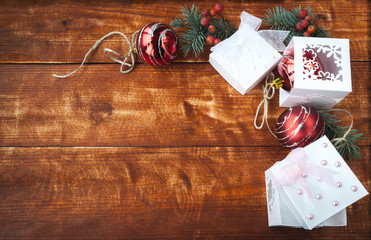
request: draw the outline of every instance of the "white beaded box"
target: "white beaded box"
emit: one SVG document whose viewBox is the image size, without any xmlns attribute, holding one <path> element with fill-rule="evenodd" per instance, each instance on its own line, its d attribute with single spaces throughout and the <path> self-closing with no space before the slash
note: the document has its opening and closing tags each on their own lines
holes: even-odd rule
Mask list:
<svg viewBox="0 0 371 240">
<path fill-rule="evenodd" d="M 265 172 L 267 197 L 268 221 L 268 226 L 281 226 L 302 227 L 310 230 L 315 227 L 330 226 L 346 226 L 346 207 L 350 205 L 368 194 L 366 190 L 326 136 L 324 136 L 304 148 L 293 150 L 284 160 L 280 161 L 275 164 Z M 296 162 L 299 157 L 299 153 L 305 155 L 305 161 Z"/>
<path fill-rule="evenodd" d="M 290 107 L 298 105 L 303 105 L 320 109 L 330 109 L 338 103 L 352 91 L 351 74 L 350 60 L 349 39 L 324 38 L 308 37 L 293 37 L 284 52 L 284 55 L 290 55 L 294 54 L 294 85 L 290 92 L 280 88 L 279 106 L 284 107 Z M 319 68 L 318 61 L 312 61 L 316 58 L 319 59 L 323 66 L 323 70 L 315 72 Z M 314 59 L 308 59 L 303 56 L 306 52 L 314 55 Z M 311 68 L 305 67 L 310 65 L 315 66 Z"/>
</svg>

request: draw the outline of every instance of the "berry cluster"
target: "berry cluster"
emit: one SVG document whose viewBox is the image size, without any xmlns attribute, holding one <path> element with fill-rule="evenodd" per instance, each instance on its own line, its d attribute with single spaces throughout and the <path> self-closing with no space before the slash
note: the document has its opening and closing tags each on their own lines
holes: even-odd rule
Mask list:
<svg viewBox="0 0 371 240">
<path fill-rule="evenodd" d="M 214 9 L 208 10 L 209 9 L 204 9 L 202 13 L 203 17 L 200 22 L 201 26 L 206 27 L 207 27 L 208 31 L 210 34 L 206 39 L 206 43 L 212 45 L 210 44 L 216 45 L 220 43 L 222 41 L 218 38 L 216 38 L 212 35 L 215 33 L 215 26 L 211 24 L 210 23 L 213 18 L 218 14 L 222 17 L 220 13 L 223 11 L 224 7 L 222 3 L 217 3 L 214 7 Z"/>
<path fill-rule="evenodd" d="M 313 18 L 309 15 L 308 14 L 307 10 L 303 9 L 299 12 L 298 16 L 301 20 L 297 23 L 296 28 L 296 30 L 300 31 L 304 31 L 303 36 L 308 37 L 310 37 L 315 31 L 316 30 L 314 26 L 312 25 L 308 25 L 311 23 L 312 19 Z"/>
</svg>

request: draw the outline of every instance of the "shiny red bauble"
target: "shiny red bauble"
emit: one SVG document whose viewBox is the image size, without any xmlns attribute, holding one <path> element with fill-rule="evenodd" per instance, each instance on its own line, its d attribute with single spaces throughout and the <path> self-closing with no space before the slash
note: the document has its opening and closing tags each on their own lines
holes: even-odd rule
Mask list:
<svg viewBox="0 0 371 240">
<path fill-rule="evenodd" d="M 277 67 L 278 71 L 279 74 L 281 79 L 284 80 L 282 88 L 286 90 L 286 91 L 290 91 L 293 85 L 294 81 L 294 56 L 292 55 L 284 55 Z"/>
<path fill-rule="evenodd" d="M 316 79 L 320 79 L 321 78 L 319 74 L 320 71 L 324 72 L 324 66 L 322 62 L 318 56 L 311 50 L 304 50 L 303 56 L 304 64 L 304 72 L 312 72 L 313 74 L 313 79 L 318 78 Z"/>
<path fill-rule="evenodd" d="M 290 149 L 294 149 L 298 147 L 304 147 L 323 136 L 325 132 L 325 124 L 323 119 L 319 113 L 313 108 L 304 106 L 296 106 L 290 108 L 286 110 L 281 114 L 277 120 L 276 125 L 276 135 L 278 140 L 282 146 Z"/>
<path fill-rule="evenodd" d="M 291 91 L 294 85 L 295 78 L 295 71 L 294 67 L 295 63 L 294 55 L 292 54 L 288 54 L 283 56 L 283 57 L 277 66 L 277 69 L 281 79 L 284 80 L 282 88 L 286 90 L 287 91 Z M 304 67 L 303 72 L 312 72 L 313 76 L 312 75 L 313 79 L 315 78 L 319 79 L 319 73 L 320 71 L 324 72 L 324 66 L 322 62 L 313 52 L 309 51 L 304 51 L 303 55 Z"/>
<path fill-rule="evenodd" d="M 161 23 L 150 23 L 143 27 L 140 31 L 137 37 L 136 42 L 136 50 L 139 57 L 146 63 L 152 66 L 163 66 L 167 65 L 176 57 L 178 50 L 178 38 L 176 34 L 168 25 Z"/>
</svg>

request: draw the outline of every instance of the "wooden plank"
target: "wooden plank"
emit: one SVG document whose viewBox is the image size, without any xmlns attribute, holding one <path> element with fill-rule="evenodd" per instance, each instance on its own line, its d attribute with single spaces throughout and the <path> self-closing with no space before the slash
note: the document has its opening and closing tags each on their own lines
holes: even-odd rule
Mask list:
<svg viewBox="0 0 371 240">
<path fill-rule="evenodd" d="M 309 232 L 302 229 L 280 228 L 268 228 L 267 223 L 264 171 L 277 161 L 285 157 L 288 151 L 280 147 L 263 148 L 259 147 L 224 147 L 126 148 L 97 148 L 93 147 L 43 148 L 1 147 L 0 152 L 0 236 L 5 239 L 12 237 L 19 239 L 52 239 L 56 238 L 71 239 L 266 239 L 305 239 L 309 236 L 313 239 L 369 239 L 370 235 L 370 196 L 365 197 L 348 208 L 348 226 L 344 227 L 315 229 Z M 370 192 L 370 162 L 365 160 L 349 162 L 351 168 Z M 365 148 L 362 152 L 367 160 L 370 156 L 369 148 Z"/>
<path fill-rule="evenodd" d="M 81 62 L 85 54 L 99 38 L 112 31 L 121 31 L 126 34 L 130 35 L 148 23 L 153 22 L 162 22 L 168 24 L 181 12 L 179 10 L 186 2 L 173 0 L 161 5 L 161 10 L 159 10 L 159 2 L 153 1 L 138 2 L 134 3 L 130 1 L 107 1 L 96 3 L 88 1 L 70 1 L 66 2 L 40 1 L 5 1 L 0 8 L 0 27 L 1 31 L 0 46 L 0 63 L 74 63 Z M 368 49 L 370 40 L 370 30 L 369 21 L 370 9 L 367 0 L 347 1 L 331 0 L 333 1 L 306 1 L 304 6 L 311 6 L 318 15 L 318 23 L 331 33 L 334 38 L 350 38 L 351 59 L 358 61 L 367 61 L 371 59 Z M 224 1 L 225 7 L 223 14 L 238 27 L 240 20 L 240 14 L 244 10 L 259 17 L 263 17 L 267 9 L 279 5 L 283 6 L 288 9 L 298 6 L 298 1 L 285 1 L 280 4 L 274 2 L 260 1 L 248 2 Z M 104 47 L 111 47 L 118 51 L 125 52 L 128 48 L 120 38 L 113 37 L 102 45 L 98 52 L 87 61 L 92 62 L 112 62 L 103 53 Z M 198 59 L 190 57 L 184 58 L 180 56 L 176 61 L 181 62 L 204 62 L 208 60 L 208 50 Z M 213 7 L 214 3 L 210 3 L 203 1 L 193 1 L 200 9 Z"/>
<path fill-rule="evenodd" d="M 137 66 L 134 71 L 126 75 L 119 73 L 119 64 L 87 65 L 78 73 L 66 79 L 53 78 L 52 73 L 65 73 L 74 69 L 76 65 L 0 65 L 0 146 L 7 146 L 214 146 L 279 146 L 277 140 L 270 136 L 266 128 L 260 131 L 252 127 L 256 109 L 262 98 L 262 83 L 248 94 L 244 96 L 235 91 L 209 64 L 175 64 L 167 68 L 153 68 L 142 64 Z M 369 125 L 364 123 L 370 121 L 369 104 L 368 77 L 370 73 L 369 63 L 352 62 L 353 90 L 337 107 L 348 110 L 353 114 L 355 127 L 364 133 L 369 133 Z M 278 107 L 278 92 L 269 105 L 269 120 L 272 127 L 284 108 Z M 360 141 L 360 145 L 369 144 L 370 139 Z"/>
</svg>

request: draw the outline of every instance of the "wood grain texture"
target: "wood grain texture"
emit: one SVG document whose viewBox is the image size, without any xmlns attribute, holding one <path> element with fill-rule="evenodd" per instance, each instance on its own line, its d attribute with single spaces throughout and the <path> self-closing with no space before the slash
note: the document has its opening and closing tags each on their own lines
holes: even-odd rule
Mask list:
<svg viewBox="0 0 371 240">
<path fill-rule="evenodd" d="M 201 9 L 214 7 L 215 1 L 140 1 L 110 0 L 90 1 L 5 0 L 0 3 L 0 239 L 192 239 L 196 240 L 237 239 L 317 239 L 321 240 L 344 239 L 367 240 L 371 238 L 370 199 L 369 195 L 347 208 L 348 226 L 309 230 L 287 228 L 268 228 L 264 176 L 264 171 L 288 154 L 288 150 L 282 148 L 266 129 L 256 130 L 253 126 L 255 110 L 262 98 L 262 83 L 244 96 L 236 92 L 208 63 L 208 49 L 198 59 L 178 57 L 168 68 L 152 68 L 139 62 L 129 75 L 120 74 L 118 64 L 114 64 L 102 53 L 105 46 L 124 53 L 127 48 L 119 38 L 111 38 L 94 53 L 80 72 L 67 79 L 55 79 L 52 74 L 65 74 L 77 68 L 87 50 L 101 37 L 111 31 L 120 31 L 129 35 L 150 22 L 170 23 L 184 4 L 196 3 Z M 371 188 L 370 135 L 371 66 L 370 37 L 370 4 L 368 0 L 294 1 L 249 1 L 229 0 L 223 2 L 225 6 L 224 15 L 238 27 L 240 14 L 244 10 L 261 18 L 267 9 L 279 4 L 289 9 L 298 5 L 311 6 L 318 15 L 318 23 L 331 33 L 332 37 L 350 39 L 351 62 L 353 91 L 337 107 L 350 111 L 354 118 L 354 126 L 369 138 L 359 141 L 363 160 L 347 163 L 370 193 Z M 284 108 L 278 108 L 278 93 L 269 104 L 269 121 L 272 127 Z"/>
<path fill-rule="evenodd" d="M 165 2 L 151 1 L 44 1 L 4 1 L 0 10 L 0 27 L 1 31 L 0 46 L 0 63 L 74 63 L 81 62 L 85 54 L 97 40 L 109 32 L 114 31 L 121 31 L 129 36 L 150 22 L 162 22 L 168 24 L 180 13 L 179 9 L 186 4 L 195 3 L 200 9 L 213 7 L 215 3 L 200 1 L 187 2 L 174 0 Z M 331 36 L 337 38 L 350 38 L 351 59 L 358 61 L 370 61 L 370 55 L 369 45 L 370 39 L 370 13 L 369 2 L 365 0 L 350 1 L 344 0 L 334 0 L 330 1 L 306 1 L 303 6 L 311 6 L 318 15 L 317 23 L 331 32 Z M 267 9 L 279 5 L 289 9 L 298 6 L 299 2 L 291 1 L 272 2 L 268 1 L 224 1 L 225 7 L 223 14 L 238 27 L 241 12 L 245 10 L 254 15 L 262 18 Z M 88 62 L 112 62 L 103 53 L 103 48 L 108 46 L 123 53 L 128 50 L 128 46 L 119 37 L 114 37 L 103 44 L 95 54 L 89 58 Z M 197 59 L 190 57 L 184 58 L 180 56 L 176 61 L 181 62 L 204 62 L 208 60 L 208 50 Z"/>
<path fill-rule="evenodd" d="M 322 228 L 309 231 L 301 229 L 269 228 L 267 224 L 264 171 L 289 152 L 280 147 L 272 147 L 268 150 L 262 147 L 223 147 L 127 148 L 78 148 L 10 148 L 2 147 L 0 153 L 0 236 L 33 239 L 148 239 L 256 239 L 354 239 L 370 239 L 369 195 L 348 208 L 348 227 Z M 370 192 L 370 167 L 363 161 L 355 161 L 348 164 L 365 186 Z M 367 160 L 370 156 L 369 149 L 361 151 Z"/>
<path fill-rule="evenodd" d="M 262 84 L 244 96 L 235 91 L 209 64 L 174 64 L 167 68 L 154 68 L 141 64 L 129 75 L 120 74 L 118 63 L 108 65 L 86 65 L 82 71 L 67 79 L 56 79 L 50 74 L 69 72 L 75 65 L 6 65 L 0 66 L 0 105 L 2 110 L 0 114 L 0 145 L 6 146 L 175 146 L 279 146 L 277 140 L 272 137 L 267 137 L 268 130 L 255 130 L 253 123 L 256 109 L 262 98 Z M 355 127 L 365 134 L 369 132 L 368 120 L 369 116 L 367 99 L 370 94 L 367 88 L 368 80 L 371 70 L 369 64 L 360 62 L 352 63 L 353 92 L 336 107 L 347 109 L 354 115 Z M 269 119 L 273 128 L 277 118 L 286 109 L 278 107 L 278 92 L 270 104 Z M 369 144 L 369 139 L 362 140 L 361 145 Z"/>
</svg>

